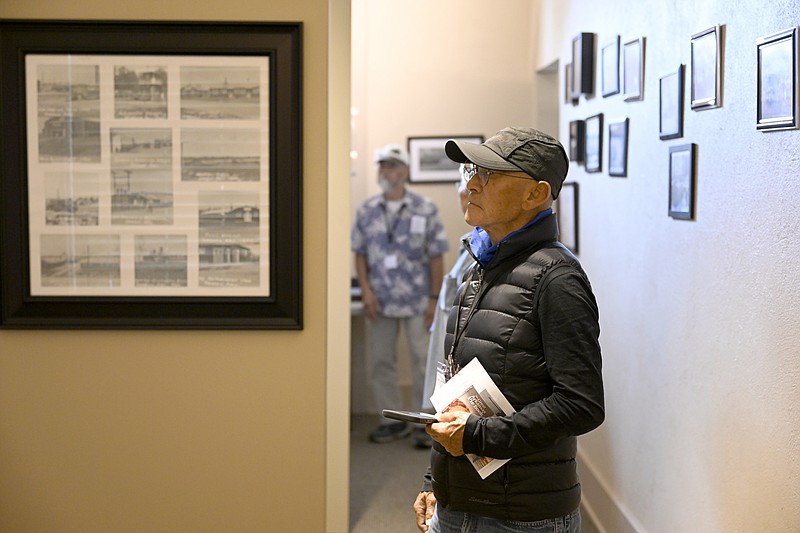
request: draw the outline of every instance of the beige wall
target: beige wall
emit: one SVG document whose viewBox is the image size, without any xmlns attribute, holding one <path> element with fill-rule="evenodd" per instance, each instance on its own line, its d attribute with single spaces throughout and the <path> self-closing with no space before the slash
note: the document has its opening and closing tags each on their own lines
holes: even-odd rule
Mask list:
<svg viewBox="0 0 800 533">
<path fill-rule="evenodd" d="M 353 161 L 352 204 L 354 210 L 367 196 L 378 193 L 373 153 L 388 142 L 406 145 L 407 137 L 474 135 L 489 136 L 508 125 L 535 125 L 556 132 L 558 115 L 547 114 L 538 107 L 541 97 L 532 29 L 537 25 L 538 11 L 530 0 L 505 0 L 500 4 L 478 0 L 423 0 L 383 1 L 353 0 L 353 149 L 359 156 Z M 452 246 L 445 259 L 448 269 L 458 254 L 458 237 L 471 229 L 463 220 L 453 183 L 412 185 L 410 189 L 433 199 L 440 208 Z M 553 101 L 551 107 L 557 109 L 557 103 Z M 552 84 L 558 83 L 553 74 Z"/>
<path fill-rule="evenodd" d="M 328 146 L 328 128 L 339 128 L 336 138 L 347 137 L 347 119 L 327 118 L 330 102 L 346 109 L 348 96 L 329 96 L 328 58 L 329 14 L 327 1 L 287 0 L 234 2 L 141 0 L 132 2 L 29 0 L 0 3 L 0 18 L 15 18 L 303 21 L 304 241 L 304 330 L 287 332 L 239 331 L 0 331 L 0 532 L 80 532 L 321 531 L 326 529 L 326 484 L 329 493 L 346 494 L 347 433 L 341 429 L 330 439 L 325 435 L 328 425 L 347 426 L 346 412 L 326 416 L 326 403 L 347 404 L 347 393 L 325 392 L 329 359 L 346 369 L 348 322 L 338 333 L 339 348 L 329 348 L 327 314 L 336 315 L 337 303 L 328 299 L 328 238 L 346 238 L 346 228 L 320 223 L 329 203 L 326 181 L 328 157 L 346 167 L 346 146 Z M 339 496 L 338 509 L 327 511 L 328 531 L 346 531 L 346 507 Z M 341 461 L 326 479 L 326 456 Z M 346 316 L 346 290 L 336 294 Z M 345 263 L 337 277 L 346 280 L 349 265 Z M 347 69 L 347 61 L 335 60 L 340 69 Z M 337 24 L 349 24 L 346 14 Z"/>
<path fill-rule="evenodd" d="M 542 48 L 557 49 L 563 63 L 569 61 L 571 38 L 581 31 L 596 32 L 600 46 L 619 33 L 623 42 L 643 35 L 647 38 L 644 101 L 626 103 L 621 96 L 582 98 L 577 106 L 561 104 L 561 142 L 568 140 L 568 122 L 603 112 L 607 121 L 630 117 L 629 177 L 611 179 L 607 173 L 607 148 L 603 154 L 604 173 L 590 175 L 573 163 L 569 177 L 580 183 L 581 259 L 593 282 L 600 308 L 607 400 L 606 424 L 580 441 L 587 500 L 608 531 L 663 533 L 690 531 L 735 532 L 759 531 L 782 532 L 800 531 L 800 415 L 800 336 L 796 314 L 800 303 L 800 232 L 799 131 L 763 133 L 755 130 L 756 80 L 756 38 L 800 24 L 798 0 L 767 2 L 678 0 L 673 2 L 547 0 L 541 24 L 558 30 Z M 665 141 L 658 139 L 658 77 L 690 61 L 690 36 L 717 23 L 726 25 L 723 107 L 697 112 L 684 105 L 684 138 Z M 697 215 L 694 221 L 677 221 L 668 217 L 668 147 L 689 143 L 698 144 Z M 686 91 L 692 78 L 687 71 Z"/>
</svg>

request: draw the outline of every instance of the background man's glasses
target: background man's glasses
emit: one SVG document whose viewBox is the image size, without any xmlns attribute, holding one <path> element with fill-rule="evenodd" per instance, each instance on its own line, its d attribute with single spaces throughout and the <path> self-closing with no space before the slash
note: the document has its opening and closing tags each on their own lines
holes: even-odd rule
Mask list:
<svg viewBox="0 0 800 533">
<path fill-rule="evenodd" d="M 491 175 L 501 175 L 515 178 L 526 179 L 534 179 L 526 175 L 525 176 L 513 174 L 509 174 L 493 170 L 483 168 L 473 164 L 469 163 L 464 165 L 462 175 L 465 182 L 469 182 L 474 176 L 477 176 L 483 186 L 486 186 Z"/>
</svg>

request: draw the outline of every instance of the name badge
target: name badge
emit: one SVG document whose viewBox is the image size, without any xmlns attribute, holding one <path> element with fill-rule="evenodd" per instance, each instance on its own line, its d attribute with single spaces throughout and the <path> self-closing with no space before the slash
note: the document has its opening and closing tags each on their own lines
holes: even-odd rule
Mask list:
<svg viewBox="0 0 800 533">
<path fill-rule="evenodd" d="M 410 226 L 410 232 L 413 234 L 419 234 L 424 233 L 425 230 L 426 220 L 424 216 L 414 215 L 416 216 L 412 216 Z"/>
<path fill-rule="evenodd" d="M 388 270 L 397 268 L 398 264 L 398 260 L 396 254 L 391 254 L 384 257 L 384 267 Z"/>
</svg>

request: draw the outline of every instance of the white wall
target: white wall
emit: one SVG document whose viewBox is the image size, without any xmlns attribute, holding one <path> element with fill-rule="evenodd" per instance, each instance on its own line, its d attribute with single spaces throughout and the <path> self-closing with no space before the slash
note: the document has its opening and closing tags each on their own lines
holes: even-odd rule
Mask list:
<svg viewBox="0 0 800 533">
<path fill-rule="evenodd" d="M 570 61 L 571 38 L 580 31 L 597 33 L 599 47 L 617 33 L 625 40 L 646 36 L 645 101 L 625 103 L 621 95 L 603 98 L 599 92 L 575 106 L 562 104 L 560 131 L 566 145 L 569 121 L 602 112 L 608 119 L 631 118 L 628 178 L 608 177 L 606 145 L 602 174 L 587 174 L 573 163 L 569 177 L 580 183 L 581 259 L 593 282 L 600 307 L 608 419 L 601 428 L 581 439 L 581 456 L 585 465 L 589 503 L 612 502 L 612 507 L 592 506 L 611 531 L 665 532 L 701 531 L 800 531 L 800 414 L 800 323 L 796 314 L 800 304 L 799 163 L 800 131 L 762 133 L 755 130 L 756 38 L 800 23 L 800 1 L 749 2 L 676 0 L 672 2 L 545 0 L 541 23 L 554 42 L 541 43 L 541 64 L 549 62 L 548 50 L 557 50 L 563 63 Z M 684 105 L 684 137 L 664 142 L 658 138 L 658 76 L 690 60 L 690 35 L 718 23 L 726 25 L 723 107 L 697 112 Z M 667 217 L 668 147 L 688 143 L 699 145 L 696 212 L 695 221 L 678 221 Z"/>
</svg>

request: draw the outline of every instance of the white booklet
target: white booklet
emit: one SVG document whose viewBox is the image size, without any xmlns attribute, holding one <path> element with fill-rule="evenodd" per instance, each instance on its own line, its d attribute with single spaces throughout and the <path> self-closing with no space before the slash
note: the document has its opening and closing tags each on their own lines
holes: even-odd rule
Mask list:
<svg viewBox="0 0 800 533">
<path fill-rule="evenodd" d="M 478 359 L 475 358 L 445 383 L 438 383 L 431 398 L 431 402 L 437 413 L 456 410 L 468 411 L 478 416 L 485 417 L 497 415 L 509 415 L 516 412 L 488 374 Z M 465 454 L 483 480 L 510 459 L 496 459 L 469 454 Z"/>
</svg>

